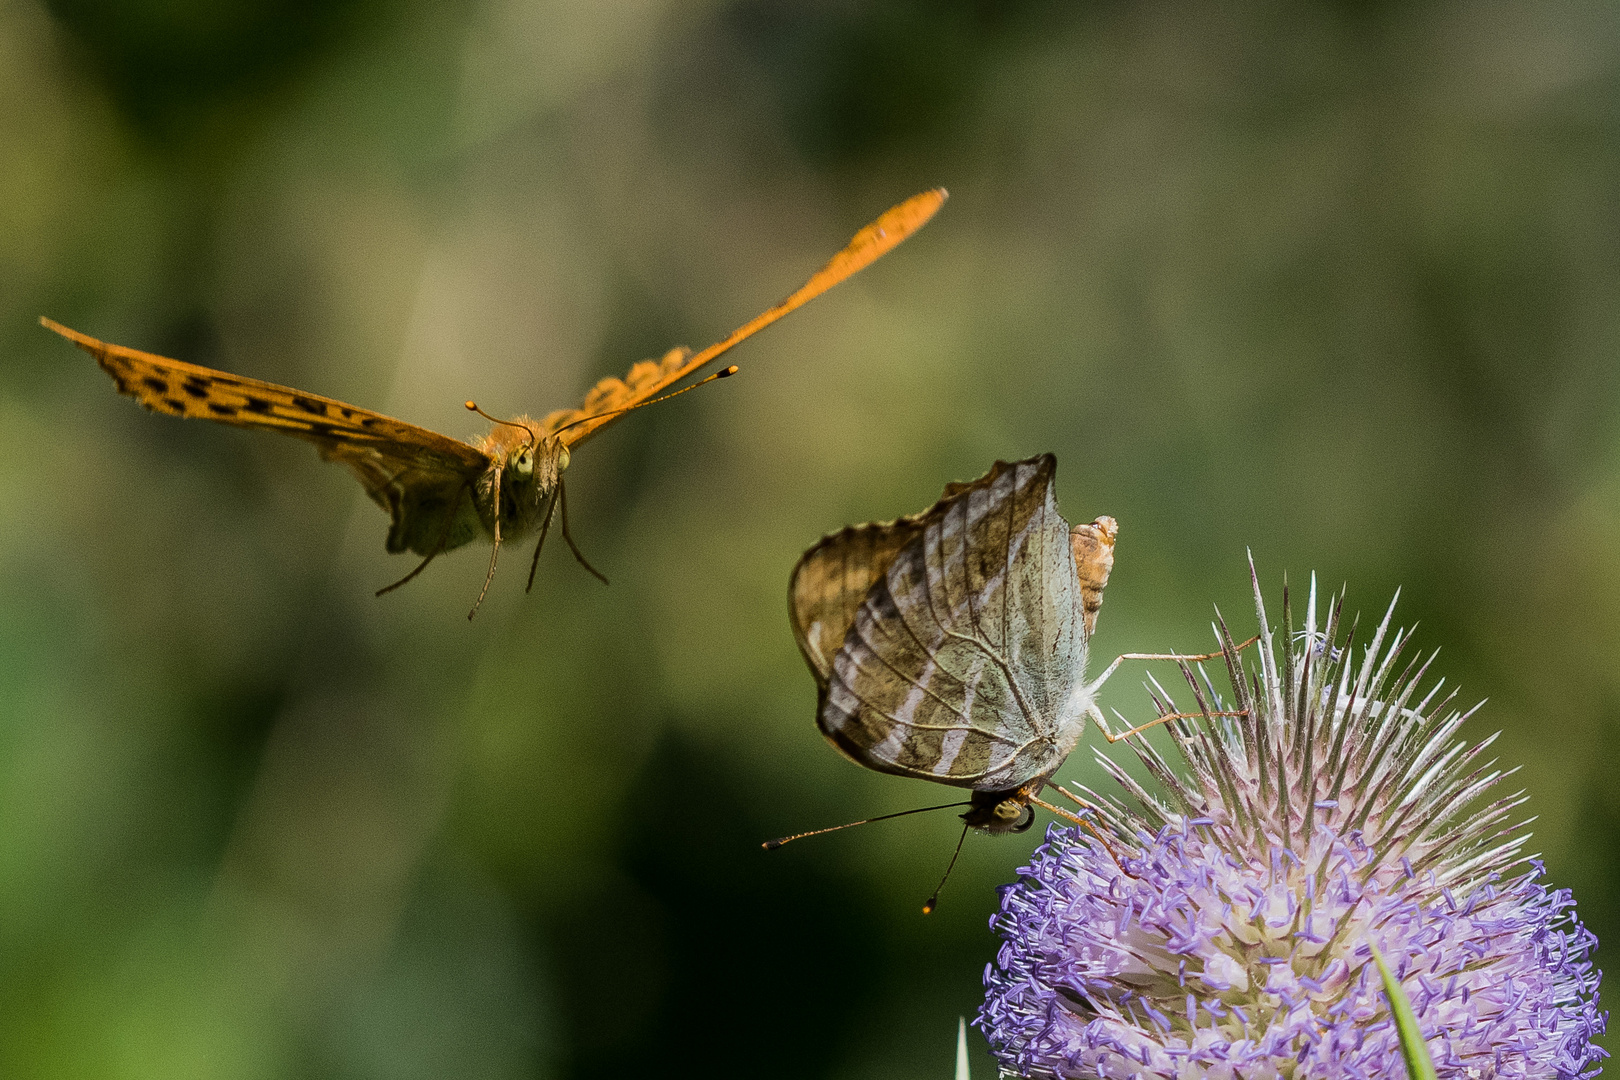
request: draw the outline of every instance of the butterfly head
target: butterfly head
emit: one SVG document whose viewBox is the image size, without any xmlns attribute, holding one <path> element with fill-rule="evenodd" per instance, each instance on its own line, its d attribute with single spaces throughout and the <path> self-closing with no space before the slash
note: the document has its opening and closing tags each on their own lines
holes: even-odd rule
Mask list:
<svg viewBox="0 0 1620 1080">
<path fill-rule="evenodd" d="M 501 487 L 503 492 L 509 493 L 512 505 L 502 516 L 521 520 L 539 515 L 543 505 L 557 488 L 563 472 L 570 463 L 570 453 L 566 445 L 554 437 L 543 437 L 533 431 L 531 439 L 513 438 L 510 445 L 501 446 L 492 456 L 502 470 Z M 517 531 L 525 531 L 520 524 Z"/>
<path fill-rule="evenodd" d="M 991 834 L 1026 832 L 1034 823 L 1034 811 L 1029 801 L 1031 793 L 1027 786 L 1013 791 L 974 791 L 969 810 L 960 817 L 969 826 Z"/>
<path fill-rule="evenodd" d="M 570 453 L 566 444 L 556 434 L 546 435 L 542 424 L 526 416 L 507 421 L 491 417 L 469 400 L 466 407 L 492 421 L 495 427 L 475 444 L 490 458 L 491 469 L 499 469 L 503 489 L 533 488 L 542 496 L 555 488 L 561 473 L 570 464 Z"/>
<path fill-rule="evenodd" d="M 520 445 L 508 451 L 505 462 L 503 482 L 516 486 L 537 484 L 540 490 L 548 492 L 554 487 L 561 473 L 570 464 L 570 453 L 567 446 L 553 436 Z"/>
<path fill-rule="evenodd" d="M 503 539 L 521 539 L 540 525 L 552 494 L 557 491 L 562 472 L 570 462 L 569 448 L 555 435 L 545 435 L 541 424 L 526 416 L 510 421 L 494 420 L 495 426 L 475 444 L 488 457 L 489 466 L 476 491 L 479 513 L 488 532 L 498 516 Z M 498 492 L 499 510 L 494 502 Z"/>
</svg>

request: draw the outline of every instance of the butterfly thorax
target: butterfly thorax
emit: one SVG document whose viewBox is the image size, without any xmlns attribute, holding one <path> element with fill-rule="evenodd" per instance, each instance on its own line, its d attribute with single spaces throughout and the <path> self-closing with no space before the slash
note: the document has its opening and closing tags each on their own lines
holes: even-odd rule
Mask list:
<svg viewBox="0 0 1620 1080">
<path fill-rule="evenodd" d="M 493 538 L 498 517 L 501 540 L 520 540 L 540 527 L 570 459 L 569 449 L 558 437 L 544 435 L 540 423 L 524 416 L 508 424 L 498 424 L 475 445 L 490 458 L 490 465 L 477 484 L 475 499 L 478 517 L 485 533 Z"/>
</svg>

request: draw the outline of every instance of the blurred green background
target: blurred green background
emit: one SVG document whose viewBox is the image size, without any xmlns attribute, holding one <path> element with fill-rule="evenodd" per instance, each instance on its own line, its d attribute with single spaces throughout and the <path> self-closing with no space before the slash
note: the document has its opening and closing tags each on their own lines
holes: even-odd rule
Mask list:
<svg viewBox="0 0 1620 1080">
<path fill-rule="evenodd" d="M 784 616 L 787 575 L 802 548 L 843 523 L 915 511 L 997 459 L 1055 450 L 1066 516 L 1116 515 L 1122 532 L 1095 653 L 1206 646 L 1212 602 L 1247 629 L 1246 547 L 1278 602 L 1282 577 L 1350 583 L 1350 609 L 1376 614 L 1401 586 L 1401 616 L 1473 701 L 1539 814 L 1534 845 L 1599 934 L 1620 935 L 1620 54 L 1620 17 L 1610 3 L 1282 4 L 579 0 L 3 0 L 0 15 L 0 1075 L 36 1077 L 774 1077 L 902 1080 L 949 1075 L 956 1018 L 975 1009 L 995 893 L 1037 839 L 971 837 L 937 915 L 918 914 L 958 835 L 948 814 L 918 816 L 762 854 L 762 838 L 937 801 L 939 790 L 852 767 L 815 734 L 814 693 Z M 410 567 L 382 551 L 387 522 L 348 475 L 295 441 L 145 415 L 35 318 L 44 313 L 101 338 L 340 397 L 457 435 L 483 430 L 461 401 L 506 414 L 572 405 L 594 380 L 679 343 L 705 345 L 791 289 L 879 210 L 933 184 L 953 191 L 938 219 L 900 250 L 733 355 L 744 376 L 626 420 L 579 453 L 570 474 L 575 534 L 613 584 L 604 590 L 552 544 L 531 597 L 514 549 L 475 623 L 464 620 L 486 564 L 470 547 L 384 600 L 371 593 Z M 1139 668 L 1110 683 L 1104 703 L 1147 719 Z M 1099 782 L 1086 748 L 1063 775 Z"/>
</svg>

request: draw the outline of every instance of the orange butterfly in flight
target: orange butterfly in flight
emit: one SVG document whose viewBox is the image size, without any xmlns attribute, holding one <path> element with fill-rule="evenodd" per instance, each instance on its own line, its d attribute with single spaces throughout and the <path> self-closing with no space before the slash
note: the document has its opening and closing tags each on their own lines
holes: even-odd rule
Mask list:
<svg viewBox="0 0 1620 1080">
<path fill-rule="evenodd" d="M 494 544 L 488 574 L 469 617 L 476 613 L 495 571 L 501 543 L 540 533 L 529 575 L 530 589 L 547 530 L 560 503 L 563 536 L 582 565 L 606 584 L 606 579 L 586 562 L 569 533 L 563 474 L 573 449 L 622 414 L 643 405 L 748 338 L 886 254 L 927 222 L 944 202 L 948 193 L 936 188 L 899 203 L 863 229 L 801 288 L 700 353 L 676 347 L 659 360 L 636 363 L 624 378 L 606 377 L 587 393 L 580 408 L 556 410 L 539 421 L 523 416 L 511 421 L 496 420 L 467 402 L 495 426 L 471 444 L 330 398 L 102 342 L 42 317 L 42 324 L 88 351 L 114 380 L 119 390 L 153 411 L 285 433 L 313 442 L 322 459 L 344 463 L 356 474 L 369 496 L 392 516 L 386 551 L 411 551 L 423 557 L 419 565 L 399 581 L 378 591 L 379 596 L 410 581 L 440 554 L 485 536 Z M 702 382 L 732 374 L 733 366 L 710 376 Z"/>
</svg>

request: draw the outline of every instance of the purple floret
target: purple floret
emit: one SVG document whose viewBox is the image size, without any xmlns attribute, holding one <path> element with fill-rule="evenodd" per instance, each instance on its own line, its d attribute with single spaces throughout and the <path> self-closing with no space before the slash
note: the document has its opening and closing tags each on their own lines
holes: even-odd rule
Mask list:
<svg viewBox="0 0 1620 1080">
<path fill-rule="evenodd" d="M 1526 832 L 1501 820 L 1524 801 L 1516 794 L 1484 804 L 1480 797 L 1503 774 L 1475 760 L 1490 740 L 1468 748 L 1455 734 L 1466 716 L 1434 691 L 1410 705 L 1427 665 L 1389 680 L 1405 638 L 1397 631 L 1384 652 L 1388 615 L 1356 668 L 1350 642 L 1337 642 L 1338 607 L 1318 633 L 1314 589 L 1306 626 L 1277 660 L 1256 589 L 1262 637 L 1258 672 L 1249 672 L 1222 629 L 1235 700 L 1223 703 L 1204 679 L 1201 705 L 1243 715 L 1172 725 L 1180 769 L 1139 743 L 1137 753 L 1162 790 L 1153 792 L 1104 758 L 1129 797 L 1124 802 L 1084 791 L 1098 834 L 1054 824 L 1015 884 L 1004 887 L 992 926 L 1003 942 L 985 976 L 988 995 L 976 1021 L 1006 1072 L 1039 1078 L 1389 1078 L 1406 1076 L 1397 1034 L 1369 946 L 1378 946 L 1408 995 L 1439 1075 L 1448 1080 L 1574 1080 L 1596 1076 L 1605 1053 L 1592 1041 L 1604 1031 L 1592 934 L 1580 924 L 1570 891 L 1547 888 L 1542 865 L 1521 855 Z"/>
<path fill-rule="evenodd" d="M 1404 983 L 1441 1076 L 1490 1080 L 1590 1077 L 1603 1053 L 1591 1041 L 1605 1026 L 1596 1002 L 1599 974 L 1589 959 L 1596 939 L 1576 920 L 1570 893 L 1544 887 L 1539 863 L 1505 884 L 1487 877 L 1465 896 L 1447 896 L 1420 878 L 1375 874 L 1355 837 L 1341 838 L 1322 825 L 1313 849 L 1325 852 L 1307 875 L 1296 858 L 1283 858 L 1281 874 L 1265 862 L 1237 863 L 1200 828 L 1142 833 L 1122 869 L 1098 841 L 1074 828 L 1053 826 L 1016 884 L 1002 888 L 1001 910 L 991 923 L 1004 942 L 986 973 L 987 997 L 977 1021 L 1006 1070 L 1029 1076 L 1098 1077 L 1397 1077 L 1405 1075 L 1399 1047 L 1367 941 L 1376 942 Z M 1304 904 L 1302 879 L 1334 882 Z"/>
</svg>

